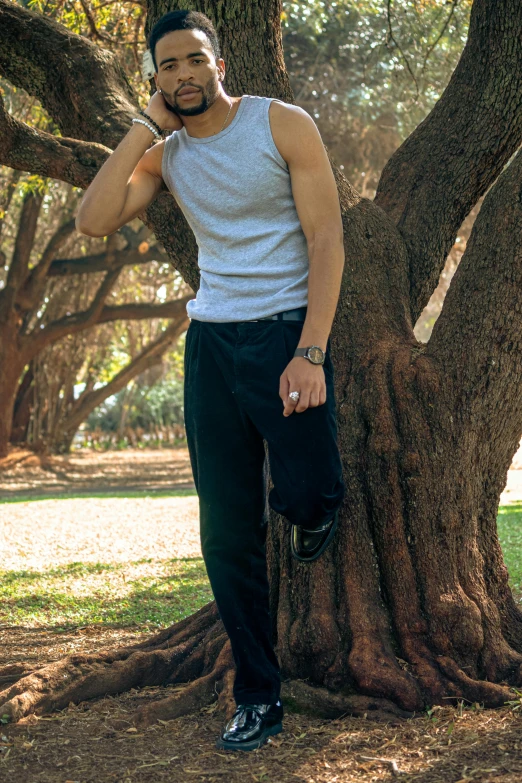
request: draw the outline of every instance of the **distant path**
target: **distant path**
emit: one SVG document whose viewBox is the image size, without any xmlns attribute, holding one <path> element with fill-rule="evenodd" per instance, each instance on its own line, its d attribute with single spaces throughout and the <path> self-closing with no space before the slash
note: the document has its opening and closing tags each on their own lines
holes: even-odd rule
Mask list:
<svg viewBox="0 0 522 783">
<path fill-rule="evenodd" d="M 116 490 L 161 492 L 166 490 L 194 488 L 193 477 L 187 447 L 169 449 L 131 449 L 119 451 L 99 452 L 83 450 L 64 456 L 41 457 L 27 450 L 15 449 L 4 459 L 0 461 L 0 500 L 19 497 L 68 495 L 72 493 L 76 495 L 103 494 Z M 522 500 L 522 447 L 516 454 L 509 472 L 506 486 L 500 500 L 501 505 Z"/>
<path fill-rule="evenodd" d="M 15 449 L 4 459 L 0 461 L 0 499 L 65 494 L 109 493 L 113 490 L 148 490 L 155 491 L 194 488 L 193 477 L 187 448 L 166 449 L 131 449 L 119 451 L 97 452 L 90 450 L 80 450 L 69 455 L 44 457 L 27 450 Z"/>
</svg>

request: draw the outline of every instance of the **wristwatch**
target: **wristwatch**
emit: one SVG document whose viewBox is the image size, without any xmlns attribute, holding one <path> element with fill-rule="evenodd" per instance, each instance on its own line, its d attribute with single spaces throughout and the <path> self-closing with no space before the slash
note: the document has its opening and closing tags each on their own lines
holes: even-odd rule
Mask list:
<svg viewBox="0 0 522 783">
<path fill-rule="evenodd" d="M 301 356 L 306 358 L 314 364 L 324 364 L 325 358 L 325 352 L 318 346 L 313 345 L 311 346 L 298 348 L 295 350 L 294 357 Z"/>
</svg>

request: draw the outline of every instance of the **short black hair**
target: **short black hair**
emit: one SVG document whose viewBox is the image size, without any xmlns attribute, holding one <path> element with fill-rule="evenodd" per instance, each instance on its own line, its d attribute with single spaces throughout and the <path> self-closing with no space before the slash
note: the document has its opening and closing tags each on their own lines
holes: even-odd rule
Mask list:
<svg viewBox="0 0 522 783">
<path fill-rule="evenodd" d="M 156 73 L 158 70 L 155 55 L 155 48 L 158 41 L 167 34 L 175 30 L 192 29 L 197 29 L 203 31 L 207 36 L 210 42 L 211 47 L 216 60 L 221 57 L 220 46 L 218 36 L 212 21 L 204 14 L 200 12 L 192 10 L 177 10 L 165 14 L 159 19 L 153 27 L 149 35 L 148 42 L 148 47 L 151 53 Z"/>
</svg>

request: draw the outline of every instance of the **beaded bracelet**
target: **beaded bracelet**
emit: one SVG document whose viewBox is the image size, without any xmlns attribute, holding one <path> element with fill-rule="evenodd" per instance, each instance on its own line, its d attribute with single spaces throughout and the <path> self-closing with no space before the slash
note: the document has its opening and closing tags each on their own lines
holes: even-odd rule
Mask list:
<svg viewBox="0 0 522 783">
<path fill-rule="evenodd" d="M 142 109 L 138 112 L 144 117 L 155 127 L 158 132 L 158 133 L 162 134 L 163 132 L 159 125 L 147 114 Z"/>
<path fill-rule="evenodd" d="M 153 134 L 156 138 L 161 139 L 162 137 L 151 124 L 145 120 L 143 120 L 139 118 L 133 118 L 131 123 L 137 123 L 142 124 L 148 128 Z"/>
</svg>

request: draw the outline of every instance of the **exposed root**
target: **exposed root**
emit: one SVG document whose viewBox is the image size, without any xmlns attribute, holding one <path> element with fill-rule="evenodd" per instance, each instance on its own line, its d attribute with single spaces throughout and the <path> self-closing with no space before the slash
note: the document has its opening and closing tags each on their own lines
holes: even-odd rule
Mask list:
<svg viewBox="0 0 522 783">
<path fill-rule="evenodd" d="M 18 664 L 11 664 L 0 668 L 0 689 L 10 684 L 14 684 L 23 677 L 36 671 L 43 667 L 32 664 L 16 663 Z"/>
<path fill-rule="evenodd" d="M 223 629 L 216 620 L 217 612 L 211 603 L 192 616 L 134 647 L 107 649 L 91 655 L 74 655 L 42 667 L 20 677 L 20 670 L 9 672 L 9 667 L 3 670 L 3 675 L 16 677 L 17 681 L 0 693 L 0 708 L 2 715 L 7 715 L 11 721 L 16 721 L 32 713 L 42 714 L 65 708 L 71 703 L 122 692 L 134 687 L 160 685 L 170 682 L 186 682 L 212 670 L 217 655 L 224 643 Z"/>
<path fill-rule="evenodd" d="M 505 702 L 513 698 L 513 694 L 508 687 L 486 681 L 474 680 L 467 676 L 457 665 L 452 659 L 440 655 L 436 660 L 441 669 L 459 688 L 463 698 L 473 702 L 483 703 L 485 707 L 490 707 L 494 708 L 503 706 Z"/>
<path fill-rule="evenodd" d="M 375 645 L 375 640 L 371 637 L 360 637 L 353 640 L 353 646 L 349 656 L 349 662 L 350 670 L 358 686 L 365 694 L 376 694 L 389 699 L 407 712 L 422 710 L 423 706 L 423 698 L 417 682 L 409 673 L 400 668 L 393 653 Z"/>
<path fill-rule="evenodd" d="M 233 693 L 233 689 L 235 674 L 235 667 L 227 670 L 222 679 L 222 688 L 219 694 L 218 703 L 218 711 L 224 715 L 226 720 L 232 717 L 235 710 L 236 705 Z"/>
<path fill-rule="evenodd" d="M 216 693 L 215 688 L 217 682 L 233 664 L 230 642 L 228 640 L 222 648 L 214 667 L 210 673 L 200 677 L 172 696 L 147 705 L 138 710 L 134 718 L 135 727 L 143 728 L 152 724 L 158 720 L 170 720 L 195 711 L 215 700 Z"/>
<path fill-rule="evenodd" d="M 376 698 L 355 694 L 333 693 L 323 688 L 313 687 L 300 680 L 292 680 L 282 684 L 282 699 L 289 702 L 303 712 L 311 713 L 315 716 L 326 718 L 338 718 L 345 715 L 359 716 L 392 723 L 415 716 L 413 712 L 403 710 L 391 701 L 383 698 Z"/>
</svg>

